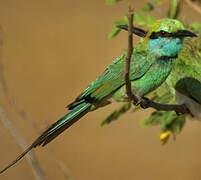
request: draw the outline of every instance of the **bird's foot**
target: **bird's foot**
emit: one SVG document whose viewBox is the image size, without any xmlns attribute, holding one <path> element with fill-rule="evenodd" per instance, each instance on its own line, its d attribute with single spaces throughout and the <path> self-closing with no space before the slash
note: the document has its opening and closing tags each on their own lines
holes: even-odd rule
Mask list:
<svg viewBox="0 0 201 180">
<path fill-rule="evenodd" d="M 180 111 L 175 110 L 175 112 L 178 116 L 181 115 L 186 114 Z"/>
<path fill-rule="evenodd" d="M 141 108 L 146 109 L 150 107 L 149 105 L 149 101 L 151 100 L 147 99 L 149 98 L 143 97 L 142 96 L 140 104 Z"/>
<path fill-rule="evenodd" d="M 135 95 L 134 96 L 133 95 L 131 99 L 133 100 L 131 100 L 133 104 L 133 105 L 137 106 L 141 104 L 142 100 L 142 97 Z M 124 100 L 129 101 L 130 98 L 126 95 L 123 97 Z"/>
<path fill-rule="evenodd" d="M 142 98 L 140 96 L 136 96 L 136 94 L 133 98 L 133 104 L 136 106 L 140 105 L 142 101 Z"/>
<path fill-rule="evenodd" d="M 181 105 L 181 106 L 178 110 L 176 109 L 175 111 L 177 115 L 182 115 L 187 113 L 187 111 L 190 115 L 191 113 L 188 108 L 187 108 L 185 104 Z"/>
<path fill-rule="evenodd" d="M 140 105 L 141 107 L 141 108 L 145 109 L 149 108 L 149 99 L 145 97 L 136 96 L 135 102 L 134 100 L 133 103 L 135 106 Z"/>
</svg>

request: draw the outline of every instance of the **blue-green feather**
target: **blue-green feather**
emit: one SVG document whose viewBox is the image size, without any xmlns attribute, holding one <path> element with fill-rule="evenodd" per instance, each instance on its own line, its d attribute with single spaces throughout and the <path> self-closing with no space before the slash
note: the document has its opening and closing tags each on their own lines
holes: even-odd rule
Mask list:
<svg viewBox="0 0 201 180">
<path fill-rule="evenodd" d="M 148 42 L 148 48 L 149 52 L 153 53 L 159 56 L 172 56 L 172 57 L 177 55 L 178 53 L 182 48 L 183 43 L 183 39 L 181 38 L 169 38 L 159 37 L 156 39 L 150 39 Z"/>
<path fill-rule="evenodd" d="M 84 100 L 89 101 L 98 101 L 113 93 L 120 88 L 125 84 L 124 79 L 124 71 L 125 55 L 123 55 L 113 61 L 113 63 L 107 67 L 105 71 L 94 81 L 81 93 L 81 95 L 76 98 L 75 102 L 74 102 L 68 106 L 69 110 L 73 108 Z M 147 53 L 142 51 L 138 52 L 137 47 L 133 52 L 131 60 L 130 73 L 130 80 L 132 81 L 138 79 L 144 75 L 148 70 L 150 68 L 154 61 L 154 59 L 148 58 L 147 57 Z"/>
</svg>

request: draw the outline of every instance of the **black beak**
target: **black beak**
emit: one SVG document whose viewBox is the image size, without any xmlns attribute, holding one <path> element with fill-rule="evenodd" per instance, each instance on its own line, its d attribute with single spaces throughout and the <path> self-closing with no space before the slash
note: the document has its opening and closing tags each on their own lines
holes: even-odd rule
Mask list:
<svg viewBox="0 0 201 180">
<path fill-rule="evenodd" d="M 186 30 L 178 30 L 175 34 L 174 32 L 174 36 L 177 37 L 197 37 L 197 35 L 190 31 Z"/>
<path fill-rule="evenodd" d="M 132 30 L 133 34 L 137 34 L 136 35 L 141 37 L 144 38 L 146 37 L 147 31 L 145 31 L 142 29 L 135 27 L 134 26 Z M 128 26 L 126 25 L 118 25 L 117 27 L 121 29 L 123 29 L 127 31 L 128 31 Z"/>
<path fill-rule="evenodd" d="M 171 36 L 176 37 L 196 37 L 198 36 L 194 33 L 190 31 L 186 30 L 181 30 L 177 31 L 178 32 L 172 34 Z M 133 27 L 132 31 L 133 33 L 134 34 L 143 38 L 145 38 L 147 33 L 148 32 L 144 30 L 136 27 Z M 123 29 L 127 31 L 128 31 L 128 26 L 126 25 L 118 25 L 117 27 L 121 29 Z"/>
</svg>

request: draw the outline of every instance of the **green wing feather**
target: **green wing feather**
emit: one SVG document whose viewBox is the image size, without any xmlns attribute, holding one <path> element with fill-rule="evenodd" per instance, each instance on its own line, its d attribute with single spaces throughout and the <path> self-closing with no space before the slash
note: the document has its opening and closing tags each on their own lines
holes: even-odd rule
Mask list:
<svg viewBox="0 0 201 180">
<path fill-rule="evenodd" d="M 107 67 L 105 71 L 94 81 L 76 98 L 75 102 L 74 102 L 67 107 L 71 109 L 82 102 L 84 100 L 91 100 L 96 101 L 100 100 L 114 92 L 124 85 L 124 67 L 126 56 L 124 55 L 113 61 L 113 63 Z M 152 64 L 152 61 L 147 58 L 146 53 L 141 52 L 139 53 L 134 50 L 133 54 L 132 54 L 130 70 L 130 80 L 132 81 L 138 79 L 144 75 L 148 70 Z"/>
</svg>

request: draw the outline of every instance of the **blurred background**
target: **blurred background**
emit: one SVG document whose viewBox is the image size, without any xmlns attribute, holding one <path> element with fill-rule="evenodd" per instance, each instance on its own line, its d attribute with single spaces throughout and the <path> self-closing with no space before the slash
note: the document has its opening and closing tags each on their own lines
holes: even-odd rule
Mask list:
<svg viewBox="0 0 201 180">
<path fill-rule="evenodd" d="M 21 0 L 16 1 L 8 0 L 1 0 L 0 5 L 1 46 L 0 69 L 0 118 L 8 118 L 13 124 L 22 137 L 30 144 L 45 129 L 67 112 L 66 105 L 72 102 L 77 95 L 92 81 L 117 57 L 121 55 L 127 46 L 127 32 L 121 32 L 116 38 L 108 39 L 108 34 L 113 27 L 113 22 L 121 18 L 128 11 L 128 1 L 122 1 L 115 5 L 109 6 L 102 0 L 97 1 L 91 0 L 56 0 L 31 1 Z M 51 180 L 55 179 L 62 180 L 66 179 L 85 180 L 119 179 L 181 180 L 199 180 L 201 176 L 201 123 L 196 121 L 188 121 L 185 128 L 175 141 L 171 139 L 166 145 L 162 146 L 159 140 L 160 127 L 142 128 L 140 124 L 141 120 L 148 116 L 151 110 L 134 113 L 128 112 L 117 121 L 103 127 L 99 126 L 105 116 L 119 104 L 114 104 L 88 114 L 44 148 L 40 147 L 34 150 L 37 159 L 46 179 Z M 4 125 L 0 122 L 0 169 L 23 151 L 15 139 Z M 36 180 L 31 167 L 26 158 L 20 162 L 0 176 L 4 180 L 16 179 L 23 180 Z M 188 22 L 196 21 L 201 22 L 201 15 L 185 2 L 182 7 L 181 16 L 185 15 Z M 137 11 L 147 0 L 132 0 L 131 3 Z M 161 5 L 165 13 L 168 9 L 167 0 Z M 153 11 L 153 15 L 158 18 L 162 17 L 159 12 Z M 140 40 L 135 36 L 135 44 Z"/>
</svg>

